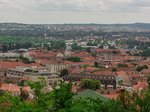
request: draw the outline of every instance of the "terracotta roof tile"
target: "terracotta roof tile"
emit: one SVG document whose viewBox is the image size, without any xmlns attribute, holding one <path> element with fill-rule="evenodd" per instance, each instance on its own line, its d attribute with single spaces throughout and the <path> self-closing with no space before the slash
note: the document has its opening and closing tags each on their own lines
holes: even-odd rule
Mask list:
<svg viewBox="0 0 150 112">
<path fill-rule="evenodd" d="M 118 93 L 114 94 L 116 93 L 112 94 L 105 94 L 104 96 L 110 99 L 116 99 L 120 96 L 119 95 Z"/>
<path fill-rule="evenodd" d="M 10 84 L 12 83 L 8 84 L 1 84 L 0 89 L 0 90 L 12 92 L 20 92 L 20 89 L 21 87 L 14 84 Z M 31 89 L 30 87 L 24 87 L 22 88 L 28 91 L 32 90 Z"/>
<path fill-rule="evenodd" d="M 18 66 L 30 67 L 33 66 L 41 67 L 41 65 L 37 63 L 26 64 L 22 62 L 6 61 L 0 61 L 0 68 L 6 69 L 11 68 L 16 68 Z"/>
</svg>

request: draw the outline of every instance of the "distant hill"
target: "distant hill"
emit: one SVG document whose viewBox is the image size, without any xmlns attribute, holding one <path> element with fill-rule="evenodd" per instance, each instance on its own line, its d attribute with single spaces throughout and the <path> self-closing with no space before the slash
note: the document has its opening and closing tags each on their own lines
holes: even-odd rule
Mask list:
<svg viewBox="0 0 150 112">
<path fill-rule="evenodd" d="M 108 29 L 108 30 L 112 30 L 113 32 L 113 30 L 118 31 L 116 30 L 121 31 L 125 30 L 128 31 L 150 31 L 150 24 L 148 23 L 134 23 L 132 24 L 111 24 L 105 25 L 107 24 L 102 25 L 102 27 Z"/>
<path fill-rule="evenodd" d="M 61 34 L 65 34 L 69 32 L 69 34 L 75 34 L 81 31 L 93 31 L 97 32 L 102 31 L 113 31 L 117 32 L 121 31 L 130 32 L 134 31 L 150 32 L 150 23 L 142 23 L 124 24 L 31 24 L 13 23 L 0 23 L 0 35 L 4 35 L 19 36 L 17 35 L 26 36 L 43 36 L 45 34 L 53 36 L 64 36 Z"/>
</svg>

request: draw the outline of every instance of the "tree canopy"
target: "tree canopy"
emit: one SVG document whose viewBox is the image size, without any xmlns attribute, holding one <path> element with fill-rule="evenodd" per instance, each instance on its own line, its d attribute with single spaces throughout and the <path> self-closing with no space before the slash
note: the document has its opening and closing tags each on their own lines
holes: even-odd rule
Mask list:
<svg viewBox="0 0 150 112">
<path fill-rule="evenodd" d="M 91 89 L 95 90 L 100 88 L 100 81 L 96 80 L 88 79 L 83 79 L 80 84 L 80 87 L 83 89 Z"/>
<path fill-rule="evenodd" d="M 69 84 L 61 83 L 59 88 L 52 90 L 54 91 L 48 92 L 43 92 L 43 87 L 44 89 L 45 85 L 44 79 L 43 81 L 35 82 L 29 82 L 29 84 L 34 91 L 35 96 L 33 100 L 28 100 L 27 98 L 28 94 L 22 92 L 20 96 L 15 96 L 10 93 L 6 92 L 0 92 L 0 112 L 150 112 L 150 99 L 149 101 L 150 95 L 150 90 L 147 90 L 139 92 L 128 92 L 122 91 L 121 94 L 118 99 L 114 100 L 102 101 L 99 97 L 98 99 L 86 98 L 75 98 L 73 97 L 77 95 L 72 92 L 72 85 L 70 82 Z"/>
<path fill-rule="evenodd" d="M 69 75 L 68 70 L 67 69 L 63 69 L 60 73 L 60 76 L 64 76 Z"/>
</svg>

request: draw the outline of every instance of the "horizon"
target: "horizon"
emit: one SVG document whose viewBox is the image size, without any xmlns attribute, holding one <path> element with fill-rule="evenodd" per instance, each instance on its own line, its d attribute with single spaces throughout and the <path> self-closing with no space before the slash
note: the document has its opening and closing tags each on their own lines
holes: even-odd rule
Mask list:
<svg viewBox="0 0 150 112">
<path fill-rule="evenodd" d="M 150 22 L 148 23 L 144 22 L 146 23 L 142 22 L 138 22 L 126 23 L 75 23 L 77 22 L 69 23 L 28 23 L 14 22 L 0 22 L 0 24 L 23 24 L 27 25 L 25 24 L 33 25 L 31 24 L 35 25 L 33 24 L 38 25 L 79 25 L 77 24 L 82 25 L 86 25 L 84 24 L 89 25 L 122 25 L 135 24 L 150 24 Z"/>
</svg>

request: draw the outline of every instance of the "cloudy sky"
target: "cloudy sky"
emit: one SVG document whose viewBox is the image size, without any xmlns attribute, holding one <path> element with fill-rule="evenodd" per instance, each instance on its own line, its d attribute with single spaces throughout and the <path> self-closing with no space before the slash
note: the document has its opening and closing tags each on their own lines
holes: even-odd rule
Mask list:
<svg viewBox="0 0 150 112">
<path fill-rule="evenodd" d="M 31 23 L 47 23 L 51 24 L 56 23 L 126 23 L 141 22 L 150 23 L 150 0 L 0 0 L 0 22 L 10 22 Z"/>
</svg>

